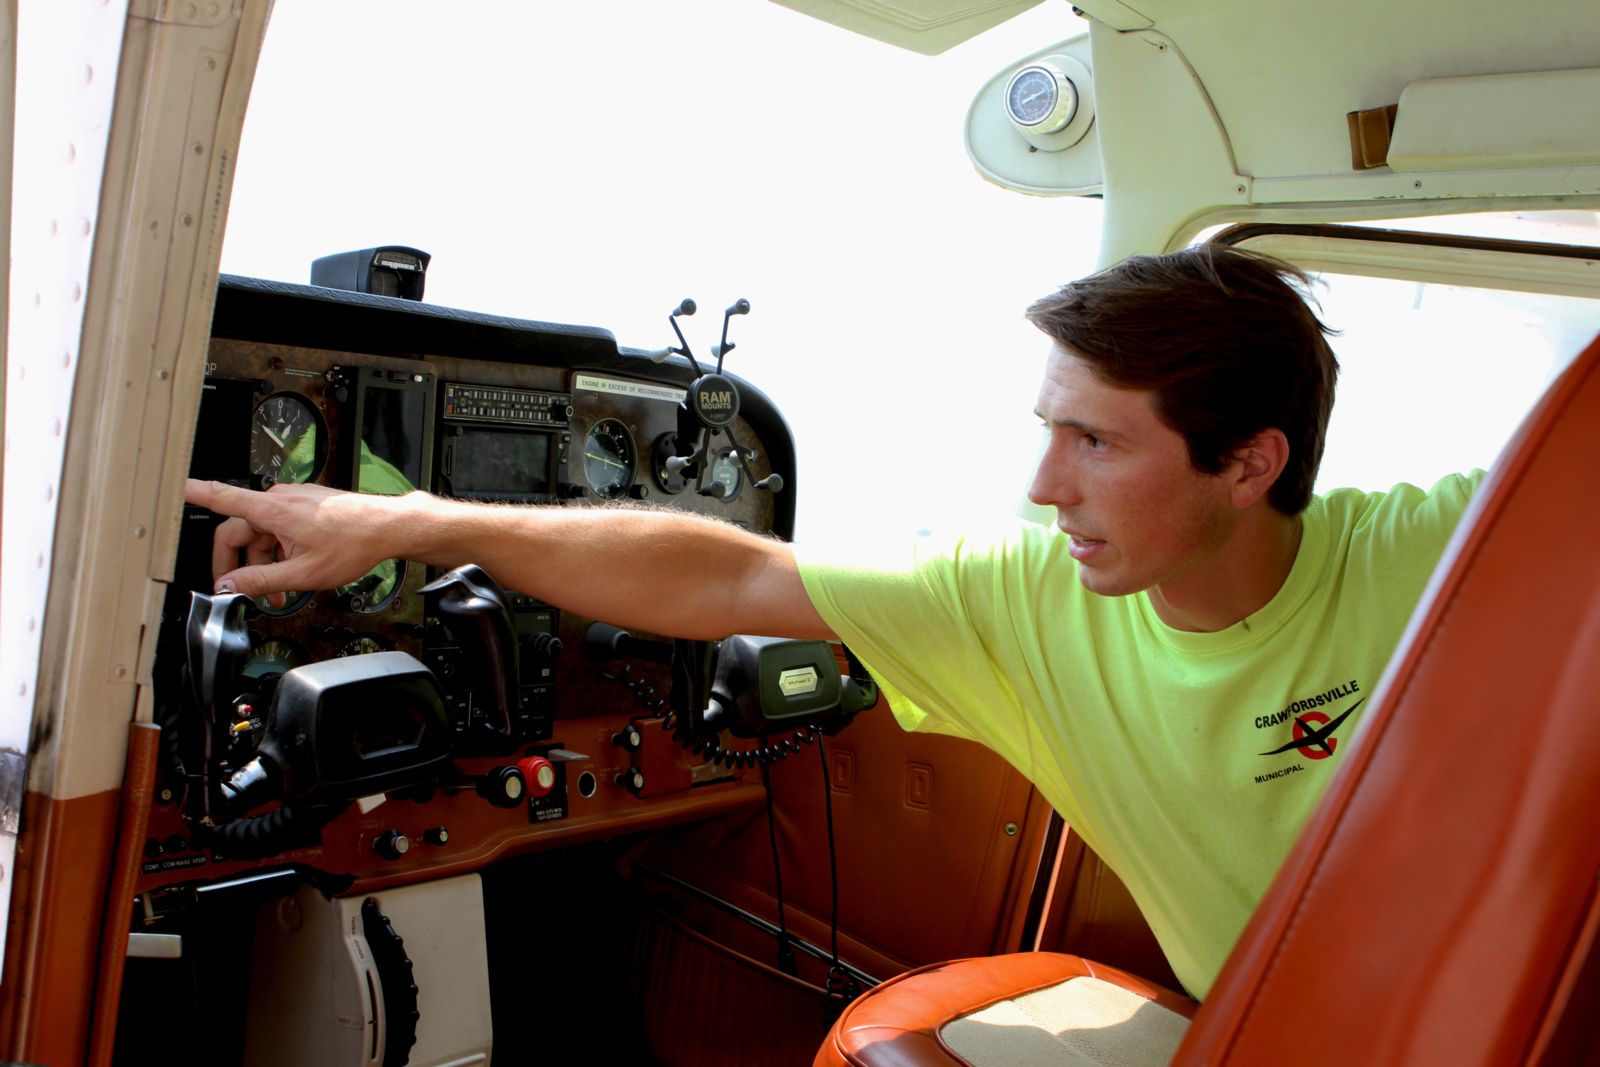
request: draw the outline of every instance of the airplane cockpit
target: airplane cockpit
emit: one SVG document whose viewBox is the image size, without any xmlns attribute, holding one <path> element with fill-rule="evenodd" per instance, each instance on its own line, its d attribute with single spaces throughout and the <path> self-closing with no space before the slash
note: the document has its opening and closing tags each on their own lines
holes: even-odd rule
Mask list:
<svg viewBox="0 0 1600 1067">
<path fill-rule="evenodd" d="M 466 1017 L 490 1000 L 487 980 L 442 983 L 439 960 L 504 941 L 476 873 L 507 857 L 717 816 L 759 805 L 765 768 L 806 749 L 876 701 L 872 681 L 825 644 L 733 636 L 721 642 L 668 641 L 577 616 L 509 589 L 472 564 L 439 574 L 404 560 L 388 560 L 346 587 L 257 598 L 211 593 L 216 515 L 186 507 L 175 576 L 163 612 L 155 718 L 161 737 L 137 884 L 127 998 L 178 985 L 224 994 L 227 974 L 190 968 L 183 983 L 169 977 L 200 943 L 246 936 L 217 919 L 249 915 L 255 939 L 308 942 L 255 972 L 244 1022 L 205 1040 L 207 1063 L 242 1054 L 246 1063 L 333 1062 L 370 1046 L 383 1063 L 438 1056 L 440 1018 Z M 702 365 L 676 321 L 699 310 L 687 299 L 665 315 L 680 344 L 656 353 L 621 349 L 608 331 L 457 312 L 422 303 L 427 253 L 392 245 L 326 257 L 312 268 L 312 286 L 221 278 L 190 476 L 253 488 L 308 482 L 381 495 L 420 489 L 463 500 L 570 507 L 667 507 L 708 514 L 767 535 L 790 535 L 798 486 L 790 431 L 769 399 L 731 372 L 743 299 L 724 310 L 721 338 Z M 288 960 L 325 960 L 357 913 L 326 893 L 391 887 L 360 902 L 360 937 L 371 963 L 318 983 Z M 123 1002 L 120 1048 L 148 1047 L 164 1015 Z M 326 1028 L 272 1023 L 351 996 L 348 1016 Z M 606 923 L 574 914 L 564 920 L 594 929 L 596 956 L 608 956 Z M 466 1031 L 457 1055 L 491 1047 L 488 1028 Z M 206 993 L 195 1007 L 200 1017 L 229 1017 Z M 277 927 L 289 902 L 297 902 L 293 930 Z M 212 956 L 225 969 L 252 955 Z M 408 921 L 378 903 L 394 896 Z"/>
<path fill-rule="evenodd" d="M 514 5 L 465 15 L 400 3 L 339 10 L 263 0 L 23 3 L 0 15 L 0 94 L 16 121 L 7 356 L 0 889 L 10 894 L 0 973 L 0 1059 L 62 1067 L 172 1063 L 227 1067 L 466 1067 L 523 1063 L 995 1067 L 998 1063 L 1598 1063 L 1600 734 L 1582 727 L 1592 703 L 1599 516 L 1586 493 L 1600 420 L 1600 15 L 1587 3 L 1541 0 L 1528 13 L 1457 5 L 1085 0 L 780 0 L 721 39 L 732 5 L 691 16 L 644 2 L 584 15 L 585 32 Z M 438 566 L 397 556 L 340 585 L 253 596 L 218 587 L 219 574 L 273 550 L 224 546 L 224 514 L 183 500 L 188 479 L 283 497 L 299 487 L 516 509 L 686 514 L 782 542 L 923 543 L 982 520 L 1057 522 L 1023 495 L 1038 454 L 1038 334 L 1021 310 L 1051 287 L 1123 260 L 1207 243 L 1278 258 L 1305 272 L 1342 367 L 1318 493 L 1488 471 L 1383 677 L 1354 696 L 1369 703 L 1358 728 L 1313 709 L 1248 708 L 1256 797 L 1317 764 L 1332 782 L 1210 990 L 1185 989 L 1129 887 L 1018 766 L 967 737 L 901 728 L 882 683 L 846 643 L 737 632 L 693 639 L 626 626 L 532 594 L 478 559 Z M 1352 1017 L 1321 1032 L 1299 1009 L 1345 1002 Z M 272 53 L 274 19 L 300 52 Z"/>
</svg>

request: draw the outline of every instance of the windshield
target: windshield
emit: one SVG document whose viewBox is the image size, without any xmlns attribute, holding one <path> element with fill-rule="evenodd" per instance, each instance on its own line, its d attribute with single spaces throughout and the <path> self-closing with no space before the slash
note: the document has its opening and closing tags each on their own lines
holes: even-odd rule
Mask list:
<svg viewBox="0 0 1600 1067">
<path fill-rule="evenodd" d="M 380 3 L 326 5 L 289 0 L 276 4 L 247 117 L 222 264 L 225 272 L 304 283 L 318 255 L 385 244 L 411 245 L 432 254 L 424 296 L 432 304 L 611 329 L 621 345 L 657 349 L 674 342 L 666 316 L 686 296 L 699 301 L 698 316 L 682 322 L 692 349 L 703 361 L 720 335 L 722 310 L 742 296 L 753 310 L 732 323 L 729 368 L 772 396 L 794 429 L 800 466 L 797 536 L 866 517 L 911 529 L 979 507 L 1008 513 L 1026 485 L 1035 442 L 1032 409 L 1046 345 L 1021 314 L 1031 300 L 1095 266 L 1101 202 L 1023 197 L 984 182 L 964 155 L 960 122 L 977 87 L 1016 57 L 1084 31 L 1065 5 L 1045 5 L 937 58 L 889 48 L 777 6 L 745 0 L 675 5 L 634 2 L 571 5 Z"/>
</svg>

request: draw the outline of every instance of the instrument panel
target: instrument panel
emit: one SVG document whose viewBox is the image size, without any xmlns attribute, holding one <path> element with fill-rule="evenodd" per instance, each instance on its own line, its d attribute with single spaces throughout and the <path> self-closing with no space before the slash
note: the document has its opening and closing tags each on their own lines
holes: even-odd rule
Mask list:
<svg viewBox="0 0 1600 1067">
<path fill-rule="evenodd" d="M 220 290 L 190 474 L 260 489 L 291 481 L 387 495 L 417 490 L 516 507 L 672 507 L 717 517 L 759 532 L 787 536 L 793 527 L 794 449 L 783 419 L 759 391 L 744 385 L 740 417 L 711 443 L 700 470 L 667 469 L 685 427 L 685 394 L 695 375 L 681 360 L 662 363 L 623 349 L 603 330 L 472 315 L 405 300 L 225 277 Z M 195 833 L 217 788 L 196 767 L 236 774 L 251 754 L 260 716 L 243 697 L 227 712 L 238 716 L 206 751 L 176 710 L 188 689 L 183 644 L 190 591 L 211 591 L 211 539 L 220 518 L 188 507 L 156 665 L 158 720 L 172 734 L 158 779 L 138 891 L 158 913 L 165 892 L 264 866 L 302 866 L 368 889 L 476 869 L 502 856 L 759 804 L 762 787 L 744 770 L 699 763 L 661 728 L 673 682 L 666 660 L 617 660 L 584 652 L 591 621 L 507 588 L 521 678 L 508 735 L 484 729 L 494 704 L 473 671 L 476 639 L 423 592 L 437 575 L 407 560 L 389 560 L 346 587 L 258 599 L 244 611 L 249 647 L 239 675 L 267 686 L 296 667 L 387 652 L 407 652 L 437 677 L 456 739 L 451 773 L 422 787 L 369 797 L 339 812 L 310 840 L 255 856 Z"/>
</svg>

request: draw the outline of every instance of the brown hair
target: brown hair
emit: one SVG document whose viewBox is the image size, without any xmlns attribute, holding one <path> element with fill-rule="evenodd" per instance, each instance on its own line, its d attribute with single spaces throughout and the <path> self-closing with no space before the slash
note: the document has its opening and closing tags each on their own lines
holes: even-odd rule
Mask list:
<svg viewBox="0 0 1600 1067">
<path fill-rule="evenodd" d="M 1322 455 L 1327 422 L 1332 408 L 1338 363 L 1324 336 L 1331 333 L 1308 305 L 1310 280 L 1304 272 L 1280 260 L 1222 245 L 1204 244 L 1166 255 L 1132 257 L 1099 273 L 1071 283 L 1028 307 L 1027 318 L 1055 341 L 1085 360 L 1099 378 L 1115 386 L 1152 391 L 1158 418 L 1186 440 L 1192 466 L 1205 473 L 1218 474 L 1253 436 L 1268 427 L 1282 430 L 1291 446 L 1287 465 L 1267 494 L 1270 505 L 1287 516 L 1306 508 Z"/>
</svg>

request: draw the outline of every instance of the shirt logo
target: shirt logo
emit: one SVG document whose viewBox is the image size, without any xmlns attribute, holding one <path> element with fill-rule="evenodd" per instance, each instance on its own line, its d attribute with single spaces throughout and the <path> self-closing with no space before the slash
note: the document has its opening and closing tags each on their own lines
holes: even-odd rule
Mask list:
<svg viewBox="0 0 1600 1067">
<path fill-rule="evenodd" d="M 1256 754 L 1268 758 L 1288 755 L 1292 762 L 1251 775 L 1257 785 L 1263 785 L 1296 775 L 1308 769 L 1308 763 L 1330 759 L 1336 754 L 1339 744 L 1336 734 L 1365 700 L 1359 680 L 1351 679 L 1323 691 L 1296 699 L 1280 710 L 1255 716 L 1253 722 L 1255 729 L 1277 732 L 1286 724 L 1291 729 L 1291 737 L 1286 743 Z M 1355 701 L 1337 715 L 1333 714 L 1338 706 L 1353 697 Z"/>
<path fill-rule="evenodd" d="M 1274 756 L 1296 749 L 1307 758 L 1318 760 L 1329 758 L 1334 755 L 1338 742 L 1334 734 L 1349 716 L 1365 702 L 1363 697 L 1331 721 L 1327 715 L 1319 711 L 1306 711 L 1294 715 L 1293 739 L 1284 745 L 1259 755 Z"/>
</svg>

